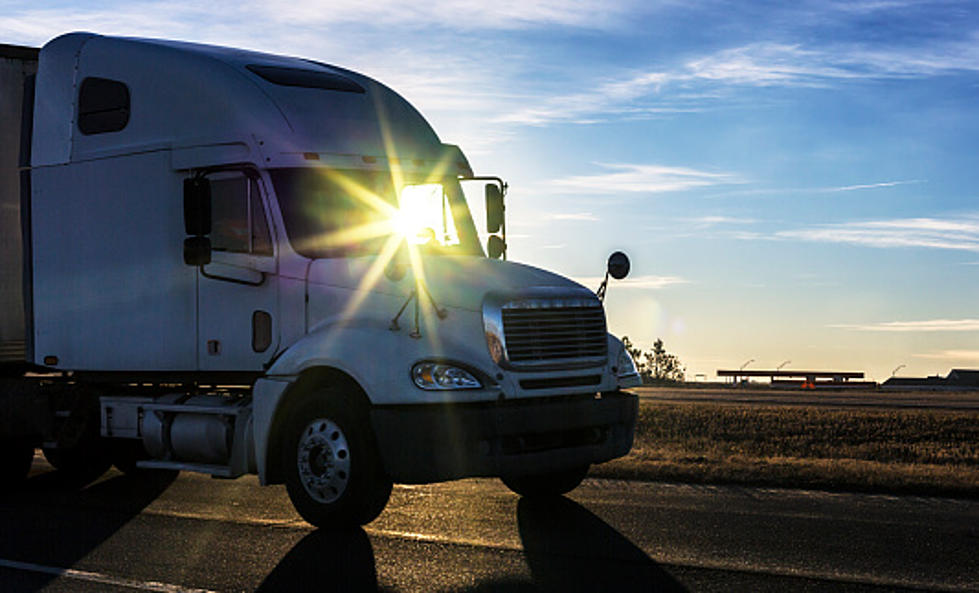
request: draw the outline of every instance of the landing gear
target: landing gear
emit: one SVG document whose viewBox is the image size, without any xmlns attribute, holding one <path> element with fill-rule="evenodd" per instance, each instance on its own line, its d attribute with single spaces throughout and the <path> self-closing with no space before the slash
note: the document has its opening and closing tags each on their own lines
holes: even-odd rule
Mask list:
<svg viewBox="0 0 979 593">
<path fill-rule="evenodd" d="M 346 527 L 367 524 L 379 515 L 387 503 L 393 484 L 383 470 L 366 410 L 337 388 L 328 388 L 311 395 L 308 400 L 294 410 L 288 423 L 282 461 L 285 472 L 287 490 L 295 508 L 306 521 L 318 527 Z"/>
</svg>

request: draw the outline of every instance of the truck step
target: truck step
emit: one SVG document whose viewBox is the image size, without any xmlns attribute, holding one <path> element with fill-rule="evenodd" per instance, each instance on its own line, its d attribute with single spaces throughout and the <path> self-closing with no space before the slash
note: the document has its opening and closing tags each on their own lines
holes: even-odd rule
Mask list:
<svg viewBox="0 0 979 593">
<path fill-rule="evenodd" d="M 153 469 L 169 469 L 183 471 L 191 471 L 201 473 L 209 474 L 214 477 L 225 478 L 236 478 L 243 474 L 237 474 L 233 472 L 230 466 L 189 462 L 156 460 L 144 460 L 136 463 L 138 468 Z"/>
</svg>

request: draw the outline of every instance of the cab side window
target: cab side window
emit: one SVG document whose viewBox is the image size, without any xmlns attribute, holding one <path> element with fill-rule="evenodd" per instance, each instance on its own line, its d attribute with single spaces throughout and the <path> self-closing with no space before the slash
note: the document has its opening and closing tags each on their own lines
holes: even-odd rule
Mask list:
<svg viewBox="0 0 979 593">
<path fill-rule="evenodd" d="M 270 232 L 256 180 L 239 174 L 231 177 L 211 177 L 212 225 L 211 243 L 213 251 L 219 251 L 271 256 L 273 252 Z"/>
<path fill-rule="evenodd" d="M 130 116 L 130 95 L 128 87 L 122 82 L 98 77 L 87 77 L 82 82 L 79 90 L 77 123 L 80 130 L 84 135 L 89 135 L 120 131 L 127 126 Z"/>
</svg>

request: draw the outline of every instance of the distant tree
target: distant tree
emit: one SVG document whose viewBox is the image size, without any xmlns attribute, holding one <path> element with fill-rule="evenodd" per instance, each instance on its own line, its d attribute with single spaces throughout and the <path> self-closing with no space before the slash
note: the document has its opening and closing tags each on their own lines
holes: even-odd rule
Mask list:
<svg viewBox="0 0 979 593">
<path fill-rule="evenodd" d="M 647 365 L 651 367 L 651 372 L 652 378 L 656 381 L 673 382 L 683 382 L 685 379 L 685 368 L 676 355 L 666 352 L 662 339 L 658 339 L 654 342 L 652 351 L 645 354 L 647 361 Z"/>
<path fill-rule="evenodd" d="M 662 339 L 656 339 L 651 350 L 643 352 L 629 340 L 627 336 L 622 339 L 623 345 L 632 357 L 639 373 L 644 383 L 681 382 L 685 380 L 685 368 L 676 355 L 668 353 L 665 349 Z"/>
</svg>

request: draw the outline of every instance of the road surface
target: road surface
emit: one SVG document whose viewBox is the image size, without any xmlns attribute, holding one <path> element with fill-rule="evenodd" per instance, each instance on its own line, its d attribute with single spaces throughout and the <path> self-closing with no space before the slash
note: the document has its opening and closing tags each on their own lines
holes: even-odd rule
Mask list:
<svg viewBox="0 0 979 593">
<path fill-rule="evenodd" d="M 438 485 L 396 487 L 389 507 L 368 527 L 336 533 L 314 530 L 296 516 L 282 487 L 260 488 L 253 477 L 230 481 L 187 473 L 161 480 L 135 480 L 112 471 L 86 487 L 72 487 L 38 457 L 26 489 L 0 497 L 0 591 L 161 591 L 381 591 L 390 592 L 669 591 L 979 591 L 979 501 L 765 489 L 589 480 L 569 496 L 539 505 L 516 497 L 495 480 L 467 480 Z"/>
</svg>

